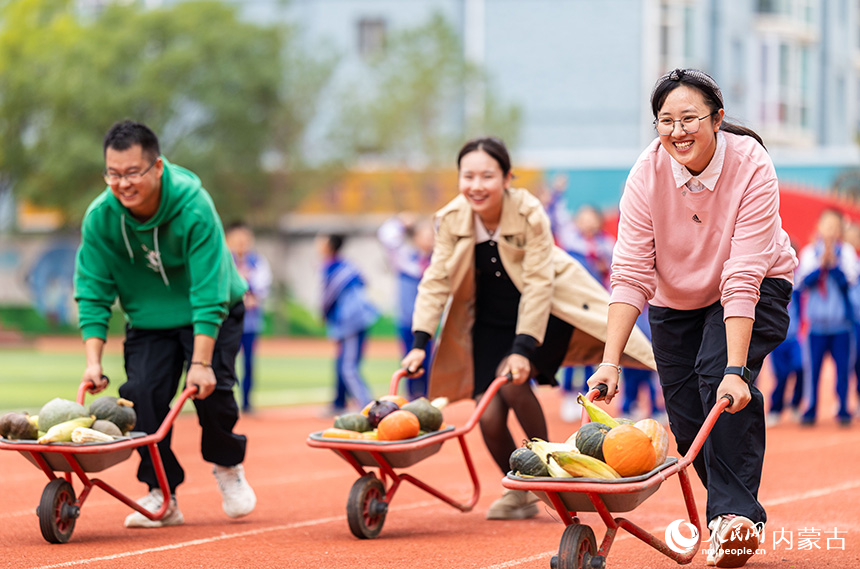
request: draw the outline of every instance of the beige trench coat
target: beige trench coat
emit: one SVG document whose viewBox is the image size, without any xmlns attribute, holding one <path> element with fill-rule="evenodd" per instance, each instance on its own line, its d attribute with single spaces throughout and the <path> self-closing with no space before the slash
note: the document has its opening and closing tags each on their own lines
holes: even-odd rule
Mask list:
<svg viewBox="0 0 860 569">
<path fill-rule="evenodd" d="M 510 189 L 505 192 L 497 239 L 500 259 L 512 282 L 521 293 L 516 330 L 517 334 L 530 334 L 542 344 L 550 313 L 575 327 L 563 366 L 599 363 L 602 359 L 607 324 L 609 293 L 585 268 L 553 243 L 548 216 L 537 198 L 524 189 Z M 446 396 L 452 401 L 472 397 L 473 363 L 471 334 L 475 315 L 475 239 L 473 210 L 461 194 L 437 212 L 435 219 L 437 229 L 436 240 L 431 262 L 420 283 L 413 316 L 413 330 L 434 334 L 443 319 L 430 376 L 429 397 Z M 635 327 L 625 349 L 622 365 L 656 369 L 650 343 L 642 331 Z"/>
</svg>

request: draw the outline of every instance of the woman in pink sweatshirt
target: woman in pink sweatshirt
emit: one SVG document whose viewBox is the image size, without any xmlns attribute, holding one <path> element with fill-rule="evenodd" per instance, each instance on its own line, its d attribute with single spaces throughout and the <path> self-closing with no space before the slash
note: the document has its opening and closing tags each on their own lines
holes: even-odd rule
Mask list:
<svg viewBox="0 0 860 569">
<path fill-rule="evenodd" d="M 787 309 L 797 260 L 778 215 L 779 197 L 775 170 L 759 136 L 749 129 L 725 122 L 721 91 L 713 79 L 702 71 L 677 69 L 659 78 L 650 97 L 658 139 L 645 149 L 630 172 L 620 204 L 618 239 L 612 262 L 612 294 L 603 362 L 588 382 L 590 387 L 603 382 L 608 388 L 607 401 L 617 393 L 619 356 L 641 310 L 648 301 L 653 348 L 670 423 L 680 453 L 686 453 L 711 407 L 725 394 L 734 401 L 717 423 L 693 465 L 708 491 L 707 510 L 712 539 L 707 564 L 722 567 L 741 567 L 756 550 L 767 514 L 757 498 L 765 448 L 764 395 L 753 385 L 766 355 L 784 340 L 789 322 Z"/>
</svg>

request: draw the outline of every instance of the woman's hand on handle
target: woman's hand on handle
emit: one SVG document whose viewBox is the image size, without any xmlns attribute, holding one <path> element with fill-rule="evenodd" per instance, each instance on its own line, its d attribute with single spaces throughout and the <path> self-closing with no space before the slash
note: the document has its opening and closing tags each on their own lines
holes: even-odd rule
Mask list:
<svg viewBox="0 0 860 569">
<path fill-rule="evenodd" d="M 727 395 L 731 396 L 733 402 L 730 406 L 726 408 L 726 411 L 733 414 L 743 409 L 751 401 L 751 396 L 749 386 L 740 376 L 732 374 L 725 375 L 717 390 L 717 402 L 724 396 Z"/>
<path fill-rule="evenodd" d="M 588 390 L 595 389 L 597 385 L 602 384 L 606 385 L 607 391 L 604 399 L 606 403 L 609 403 L 617 393 L 620 373 L 617 368 L 609 366 L 599 366 L 591 377 L 587 380 Z"/>
<path fill-rule="evenodd" d="M 526 382 L 530 379 L 531 363 L 525 356 L 518 354 L 510 354 L 505 360 L 502 365 L 497 376 L 504 376 L 510 374 L 513 383 L 518 385 Z"/>
<path fill-rule="evenodd" d="M 401 366 L 406 372 L 406 377 L 413 378 L 418 376 L 424 371 L 422 367 L 426 356 L 426 350 L 414 348 L 408 352 L 401 362 Z"/>
</svg>

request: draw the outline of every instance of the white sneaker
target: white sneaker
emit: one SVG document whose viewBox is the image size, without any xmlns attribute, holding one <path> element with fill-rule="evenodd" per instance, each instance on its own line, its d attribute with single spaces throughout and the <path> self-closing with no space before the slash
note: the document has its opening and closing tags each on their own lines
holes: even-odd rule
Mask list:
<svg viewBox="0 0 860 569">
<path fill-rule="evenodd" d="M 168 508 L 161 520 L 153 520 L 136 511 L 126 517 L 124 523 L 125 528 L 153 528 L 180 525 L 184 523 L 184 516 L 178 508 L 175 496 L 171 496 L 170 503 Z M 147 495 L 136 502 L 145 509 L 153 513 L 158 511 L 162 507 L 163 501 L 163 495 L 161 489 L 152 489 Z"/>
<path fill-rule="evenodd" d="M 256 504 L 256 495 L 245 478 L 243 464 L 237 465 L 228 467 L 215 465 L 213 471 L 223 498 L 222 506 L 225 513 L 232 518 L 242 517 L 252 512 Z"/>
<path fill-rule="evenodd" d="M 742 567 L 756 551 L 760 547 L 762 539 L 763 525 L 753 523 L 750 519 L 743 516 L 721 515 L 713 519 L 708 525 L 711 531 L 709 554 L 706 561 L 706 565 L 724 568 L 733 568 Z"/>
<path fill-rule="evenodd" d="M 582 407 L 577 400 L 577 395 L 573 393 L 564 393 L 560 408 L 560 417 L 564 422 L 571 423 L 578 421 L 581 417 Z"/>
</svg>

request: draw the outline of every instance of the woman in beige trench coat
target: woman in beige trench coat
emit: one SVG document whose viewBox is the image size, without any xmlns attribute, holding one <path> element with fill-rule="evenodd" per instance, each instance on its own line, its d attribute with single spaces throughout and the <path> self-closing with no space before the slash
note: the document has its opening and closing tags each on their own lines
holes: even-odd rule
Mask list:
<svg viewBox="0 0 860 569">
<path fill-rule="evenodd" d="M 421 281 L 413 315 L 415 342 L 401 364 L 407 371 L 417 372 L 423 363 L 426 345 L 443 320 L 430 377 L 429 396 L 444 396 L 453 401 L 465 398 L 479 399 L 495 377 L 510 374 L 514 381 L 502 387 L 481 418 L 480 425 L 485 444 L 504 475 L 507 471 L 510 454 L 517 448 L 507 426 L 508 411 L 512 409 L 527 436 L 548 439 L 545 417 L 528 380 L 555 385 L 554 375 L 560 366 L 600 362 L 605 338 L 609 294 L 582 266 L 553 244 L 549 220 L 539 200 L 526 190 L 513 188 L 510 158 L 503 142 L 495 138 L 480 138 L 467 142 L 458 155 L 459 195 L 436 213 L 436 240 L 430 264 Z M 507 491 L 487 512 L 488 519 L 520 519 L 537 515 L 536 497 L 527 492 Z M 652 351 L 644 335 L 632 334 L 622 364 L 654 368 Z"/>
</svg>

